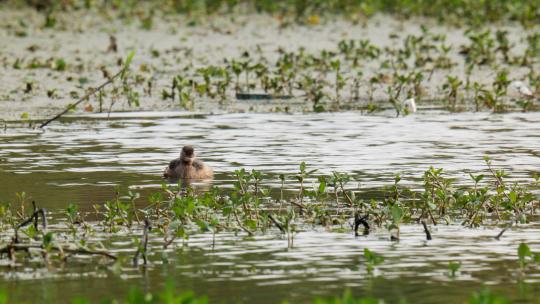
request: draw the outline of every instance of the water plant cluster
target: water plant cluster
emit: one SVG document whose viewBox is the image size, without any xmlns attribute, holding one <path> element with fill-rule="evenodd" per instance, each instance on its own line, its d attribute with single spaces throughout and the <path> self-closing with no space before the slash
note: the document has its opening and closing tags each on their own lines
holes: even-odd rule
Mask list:
<svg viewBox="0 0 540 304">
<path fill-rule="evenodd" d="M 472 182 L 468 185 L 457 185 L 453 179 L 445 178 L 443 170 L 431 168 L 424 173 L 422 190 L 413 190 L 401 185 L 401 177 L 396 175 L 394 184 L 384 188 L 381 198 L 364 198 L 348 174 L 335 172 L 331 176 L 317 175 L 303 162 L 295 175 L 279 175 L 282 185 L 278 195 L 271 195 L 271 190 L 263 186 L 265 175 L 255 170 L 249 172 L 243 169 L 235 171 L 236 180 L 232 189 L 213 188 L 203 193 L 186 186 L 164 184 L 162 190 L 147 197 L 147 203 L 140 207 L 142 198 L 137 192 L 118 193 L 112 200 L 92 206 L 93 211 L 83 211 L 77 204 L 70 204 L 62 213 L 49 214 L 35 202 L 29 203 L 26 193 L 18 194 L 17 201 L 4 203 L 0 209 L 0 233 L 2 240 L 0 254 L 15 266 L 19 260 L 35 263 L 63 263 L 84 255 L 101 256 L 106 263 L 148 264 L 150 252 L 160 252 L 162 261 L 167 261 L 167 253 L 175 246 L 189 240 L 190 235 L 197 233 L 212 233 L 214 240 L 222 232 L 234 232 L 250 236 L 269 232 L 282 234 L 289 247 L 294 247 L 294 238 L 299 231 L 324 229 L 336 232 L 352 233 L 357 236 L 366 235 L 375 230 L 387 231 L 388 241 L 397 241 L 408 236 L 400 233 L 400 227 L 404 224 L 416 225 L 425 232 L 427 241 L 437 237 L 430 232 L 430 226 L 456 224 L 471 227 L 486 225 L 501 225 L 501 233 L 492 237 L 499 238 L 514 224 L 526 223 L 539 209 L 540 176 L 536 176 L 530 184 L 508 184 L 505 180 L 507 173 L 494 169 L 490 160 L 486 158 L 487 174 L 470 175 Z M 130 256 L 116 255 L 114 247 L 107 246 L 113 239 L 124 236 L 135 236 Z M 385 260 L 380 255 L 365 248 L 364 255 L 367 273 L 371 273 L 375 267 Z M 533 254 L 528 247 L 519 248 L 521 269 L 531 262 L 540 261 L 540 255 Z M 284 188 L 285 181 L 291 179 L 298 183 L 298 190 L 291 193 Z M 460 266 L 449 266 L 454 274 Z"/>
</svg>

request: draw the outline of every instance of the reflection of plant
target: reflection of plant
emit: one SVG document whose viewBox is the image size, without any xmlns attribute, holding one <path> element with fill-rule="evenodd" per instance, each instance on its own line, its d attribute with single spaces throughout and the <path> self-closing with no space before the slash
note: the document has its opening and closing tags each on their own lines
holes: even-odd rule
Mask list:
<svg viewBox="0 0 540 304">
<path fill-rule="evenodd" d="M 493 293 L 488 289 L 485 289 L 480 292 L 476 293 L 473 294 L 467 303 L 470 304 L 509 304 L 510 302 L 505 298 L 501 296 L 497 295 Z"/>
<path fill-rule="evenodd" d="M 369 250 L 368 248 L 364 248 L 364 257 L 366 260 L 367 273 L 372 274 L 375 267 L 383 263 L 384 261 L 384 257 L 374 252 Z"/>
<path fill-rule="evenodd" d="M 527 244 L 523 243 L 521 243 L 518 248 L 518 258 L 519 264 L 521 271 L 524 271 L 527 265 L 531 263 L 540 263 L 540 254 L 532 252 Z"/>
</svg>

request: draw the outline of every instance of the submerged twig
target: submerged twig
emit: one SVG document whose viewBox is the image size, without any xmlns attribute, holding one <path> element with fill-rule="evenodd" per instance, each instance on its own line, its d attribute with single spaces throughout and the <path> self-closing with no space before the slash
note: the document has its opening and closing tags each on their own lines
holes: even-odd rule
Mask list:
<svg viewBox="0 0 540 304">
<path fill-rule="evenodd" d="M 499 240 L 507 229 L 508 228 L 503 228 L 500 233 L 496 236 L 495 237 L 496 240 Z"/>
<path fill-rule="evenodd" d="M 512 227 L 512 223 L 509 224 L 509 225 L 502 229 L 498 235 L 494 237 L 496 240 L 500 240 L 500 239 L 506 231 Z"/>
<path fill-rule="evenodd" d="M 102 251 L 96 251 L 90 250 L 83 248 L 65 248 L 61 246 L 57 245 L 52 245 L 51 249 L 56 251 L 74 254 L 97 255 L 105 256 L 113 260 L 117 260 L 117 257 L 113 255 L 108 252 Z M 16 251 L 24 251 L 28 252 L 31 249 L 44 250 L 42 244 L 20 244 L 12 243 L 7 245 L 0 248 L 0 255 L 6 253 L 10 256 Z"/>
<path fill-rule="evenodd" d="M 430 232 L 425 221 L 421 221 L 422 226 L 423 224 L 424 231 L 426 235 L 426 239 L 428 240 L 432 240 L 432 237 Z"/>
</svg>

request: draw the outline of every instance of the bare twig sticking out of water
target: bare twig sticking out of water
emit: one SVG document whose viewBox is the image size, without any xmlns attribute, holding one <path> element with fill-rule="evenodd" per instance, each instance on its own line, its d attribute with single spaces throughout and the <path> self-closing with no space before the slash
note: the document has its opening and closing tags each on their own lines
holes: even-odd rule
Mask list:
<svg viewBox="0 0 540 304">
<path fill-rule="evenodd" d="M 426 235 L 426 239 L 428 240 L 432 240 L 432 237 L 430 232 L 425 221 L 423 221 L 425 220 L 421 221 L 421 223 L 424 229 L 424 231 Z"/>
<path fill-rule="evenodd" d="M 355 236 L 359 236 L 358 231 L 360 225 L 361 223 L 364 227 L 363 235 L 368 235 L 370 231 L 370 227 L 367 221 L 369 215 L 368 214 L 362 217 L 357 213 L 355 214 L 354 227 Z"/>
<path fill-rule="evenodd" d="M 35 201 L 32 202 L 34 209 L 34 211 L 32 215 L 28 218 L 19 224 L 14 228 L 15 234 L 14 242 L 17 243 L 19 242 L 18 237 L 18 231 L 20 228 L 25 226 L 32 222 L 37 232 L 37 228 L 39 216 L 40 214 L 42 218 L 42 225 L 43 233 L 46 233 L 47 227 L 46 209 L 42 208 L 37 210 L 36 206 Z"/>
<path fill-rule="evenodd" d="M 284 227 L 270 214 L 268 214 L 268 217 L 276 226 L 282 233 L 286 233 L 286 231 Z"/>
<path fill-rule="evenodd" d="M 73 108 L 74 108 L 79 104 L 86 100 L 91 96 L 100 91 L 106 86 L 114 81 L 118 77 L 124 78 L 127 70 L 128 70 L 129 66 L 134 55 L 134 52 L 131 52 L 128 56 L 121 70 L 111 77 L 105 82 L 96 88 L 92 90 L 86 94 L 76 102 L 72 105 L 70 105 L 63 111 L 40 125 L 39 128 L 43 128 L 53 121 L 56 120 L 68 112 Z"/>
<path fill-rule="evenodd" d="M 509 224 L 509 225 L 502 229 L 500 233 L 497 236 L 493 237 L 497 240 L 501 240 L 500 239 L 506 231 L 512 227 L 512 223 Z"/>
<path fill-rule="evenodd" d="M 92 90 L 85 95 L 72 105 L 70 105 L 63 111 L 40 125 L 39 128 L 42 128 L 46 126 L 50 123 L 59 118 L 74 108 L 79 104 L 86 100 L 91 96 L 100 91 L 106 86 L 111 83 L 117 78 L 121 75 L 123 74 L 123 69 L 110 78 L 105 82 L 96 88 Z"/>
<path fill-rule="evenodd" d="M 143 232 L 142 240 L 138 247 L 133 259 L 133 262 L 134 266 L 138 266 L 138 263 L 139 255 L 142 255 L 144 265 L 147 265 L 147 252 L 148 238 L 148 234 L 151 229 L 150 221 L 146 218 L 144 221 L 145 224 Z"/>
<path fill-rule="evenodd" d="M 33 222 L 34 228 L 37 232 L 38 226 L 38 218 L 39 217 L 35 216 L 33 218 L 34 220 Z M 34 215 L 36 213 L 37 209 L 37 207 L 35 201 L 32 201 L 33 211 Z"/>
<path fill-rule="evenodd" d="M 502 229 L 500 233 L 496 236 L 495 237 L 496 240 L 500 240 L 500 236 L 501 238 L 502 236 L 507 229 L 506 227 Z"/>
</svg>

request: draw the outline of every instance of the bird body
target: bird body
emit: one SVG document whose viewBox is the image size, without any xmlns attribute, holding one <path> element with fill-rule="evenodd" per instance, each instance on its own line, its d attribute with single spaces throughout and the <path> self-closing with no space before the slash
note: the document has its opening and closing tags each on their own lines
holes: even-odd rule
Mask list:
<svg viewBox="0 0 540 304">
<path fill-rule="evenodd" d="M 417 110 L 415 100 L 414 98 L 408 98 L 410 99 L 406 99 L 403 103 L 404 107 L 406 108 L 409 113 L 415 113 Z"/>
<path fill-rule="evenodd" d="M 515 80 L 510 83 L 510 87 L 514 88 L 515 89 L 519 92 L 519 94 L 526 98 L 532 98 L 534 97 L 534 93 L 533 92 L 523 81 Z"/>
<path fill-rule="evenodd" d="M 194 180 L 201 179 L 213 179 L 213 169 L 200 160 L 195 157 L 194 148 L 191 146 L 184 146 L 180 155 L 180 157 L 171 161 L 164 171 L 164 177 L 170 179 Z"/>
</svg>

